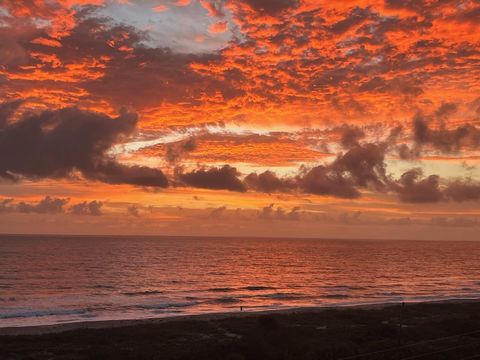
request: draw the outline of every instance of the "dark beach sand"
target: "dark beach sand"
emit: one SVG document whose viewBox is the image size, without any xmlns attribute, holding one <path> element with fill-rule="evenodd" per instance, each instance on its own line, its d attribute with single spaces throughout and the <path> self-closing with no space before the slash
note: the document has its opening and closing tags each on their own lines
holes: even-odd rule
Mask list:
<svg viewBox="0 0 480 360">
<path fill-rule="evenodd" d="M 480 301 L 447 302 L 391 305 L 329 309 L 322 308 L 298 309 L 259 313 L 216 314 L 160 319 L 90 322 L 37 327 L 0 329 L 0 359 L 197 359 L 229 359 L 233 360 L 250 359 L 474 359 L 480 359 Z"/>
</svg>

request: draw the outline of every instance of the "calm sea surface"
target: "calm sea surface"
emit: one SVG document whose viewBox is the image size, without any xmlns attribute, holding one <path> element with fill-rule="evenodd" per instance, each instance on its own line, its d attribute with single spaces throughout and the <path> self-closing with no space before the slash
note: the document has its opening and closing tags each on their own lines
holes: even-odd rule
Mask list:
<svg viewBox="0 0 480 360">
<path fill-rule="evenodd" d="M 480 242 L 430 242 L 284 239 L 245 239 L 142 237 L 59 237 L 0 236 L 0 327 L 111 319 L 132 319 L 216 312 L 238 311 L 241 305 L 247 311 L 309 306 L 349 305 L 370 303 L 480 297 Z"/>
</svg>

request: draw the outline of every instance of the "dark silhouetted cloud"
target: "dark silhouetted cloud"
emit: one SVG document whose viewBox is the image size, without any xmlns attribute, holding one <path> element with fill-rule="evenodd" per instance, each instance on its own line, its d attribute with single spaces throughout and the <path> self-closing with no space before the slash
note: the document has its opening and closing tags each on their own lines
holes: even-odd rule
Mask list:
<svg viewBox="0 0 480 360">
<path fill-rule="evenodd" d="M 425 203 L 438 202 L 444 199 L 443 194 L 439 186 L 439 176 L 435 175 L 431 175 L 425 178 L 422 177 L 423 174 L 421 169 L 413 169 L 404 173 L 399 180 L 399 181 L 392 185 L 393 189 L 397 192 L 401 201 L 411 203 Z"/>
<path fill-rule="evenodd" d="M 258 219 L 269 220 L 290 220 L 297 221 L 301 219 L 300 207 L 293 207 L 289 212 L 280 207 L 275 208 L 275 204 L 270 204 L 270 205 L 262 208 L 258 215 Z"/>
<path fill-rule="evenodd" d="M 194 137 L 189 139 L 173 143 L 167 145 L 165 153 L 165 157 L 168 163 L 172 164 L 176 164 L 182 157 L 190 152 L 195 150 L 197 147 L 197 143 Z"/>
<path fill-rule="evenodd" d="M 436 129 L 431 129 L 425 116 L 420 113 L 414 117 L 413 124 L 413 135 L 415 143 L 419 146 L 428 145 L 443 152 L 456 152 L 465 147 L 478 148 L 480 145 L 480 129 L 471 124 L 464 124 L 452 129 L 444 127 Z M 444 121 L 448 118 L 449 114 L 453 113 L 453 107 L 443 104 L 437 112 L 438 116 Z"/>
<path fill-rule="evenodd" d="M 246 188 L 242 181 L 238 178 L 240 174 L 235 168 L 225 164 L 223 167 L 219 168 L 214 167 L 206 169 L 199 169 L 186 173 L 179 173 L 178 177 L 183 184 L 193 187 L 220 190 L 228 190 L 241 192 L 245 192 Z"/>
<path fill-rule="evenodd" d="M 6 102 L 0 104 L 0 129 L 1 129 L 6 126 L 7 122 L 12 116 L 18 108 L 23 102 L 22 100 L 15 100 Z"/>
<path fill-rule="evenodd" d="M 319 165 L 312 168 L 303 167 L 298 175 L 294 178 L 280 178 L 273 172 L 267 171 L 259 175 L 255 173 L 249 174 L 245 179 L 245 184 L 250 188 L 260 191 L 269 193 L 277 191 L 283 192 L 297 190 L 306 193 L 320 195 L 328 195 L 343 198 L 356 198 L 360 196 L 358 188 L 373 188 L 381 191 L 388 183 L 385 166 L 385 159 L 386 145 L 382 143 L 376 144 L 372 143 L 360 144 L 355 140 L 349 138 L 348 142 L 351 147 L 347 152 L 337 155 L 336 159 L 329 164 Z"/>
<path fill-rule="evenodd" d="M 267 193 L 278 192 L 283 192 L 292 190 L 298 187 L 294 179 L 286 178 L 283 179 L 278 177 L 274 172 L 268 170 L 260 174 L 252 173 L 245 177 L 244 181 L 246 185 L 250 188 L 258 191 Z"/>
<path fill-rule="evenodd" d="M 469 180 L 455 180 L 450 182 L 444 191 L 446 197 L 452 200 L 459 202 L 480 200 L 480 183 Z"/>
<path fill-rule="evenodd" d="M 346 177 L 338 172 L 332 170 L 327 166 L 320 165 L 308 170 L 298 178 L 299 187 L 306 193 L 321 195 L 329 195 L 342 198 L 356 198 L 360 197 L 360 192 L 356 189 L 354 180 L 350 177 Z"/>
<path fill-rule="evenodd" d="M 70 208 L 70 212 L 75 215 L 85 215 L 98 216 L 102 215 L 102 213 L 101 209 L 103 205 L 103 203 L 95 200 L 89 202 L 85 201 L 77 204 L 72 205 Z"/>
<path fill-rule="evenodd" d="M 285 10 L 294 8 L 299 5 L 299 0 L 239 0 L 242 2 L 250 6 L 253 10 L 270 15 L 274 15 Z"/>
<path fill-rule="evenodd" d="M 0 130 L 0 177 L 14 179 L 20 176 L 31 178 L 59 178 L 71 176 L 73 172 L 78 171 L 87 178 L 115 184 L 128 184 L 144 186 L 167 187 L 169 182 L 166 177 L 160 170 L 141 166 L 129 166 L 119 163 L 107 153 L 110 148 L 130 135 L 135 129 L 137 121 L 136 115 L 123 112 L 116 119 L 103 114 L 84 111 L 74 108 L 66 108 L 61 110 L 45 111 L 38 114 L 28 115 L 17 121 L 4 125 Z"/>
<path fill-rule="evenodd" d="M 21 202 L 16 206 L 16 210 L 21 213 L 26 213 L 49 214 L 55 214 L 64 213 L 65 210 L 64 207 L 68 202 L 68 199 L 58 198 L 54 198 L 47 196 L 42 200 L 36 204 L 24 203 L 26 202 Z"/>
<path fill-rule="evenodd" d="M 208 216 L 209 218 L 218 219 L 224 217 L 227 210 L 227 208 L 226 206 L 223 206 L 216 208 L 211 211 Z"/>
<path fill-rule="evenodd" d="M 349 126 L 344 128 L 342 133 L 341 136 L 340 142 L 343 147 L 348 148 L 354 147 L 359 145 L 359 141 L 364 137 L 365 137 L 365 134 L 363 130 L 357 127 L 351 127 Z"/>
<path fill-rule="evenodd" d="M 140 210 L 138 206 L 136 205 L 129 205 L 127 208 L 127 213 L 132 216 L 137 217 L 141 216 L 140 215 Z"/>
</svg>

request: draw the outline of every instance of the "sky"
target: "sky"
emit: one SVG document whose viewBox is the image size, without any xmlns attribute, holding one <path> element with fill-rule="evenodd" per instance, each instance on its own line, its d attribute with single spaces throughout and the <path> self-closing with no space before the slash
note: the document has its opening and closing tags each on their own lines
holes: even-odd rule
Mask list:
<svg viewBox="0 0 480 360">
<path fill-rule="evenodd" d="M 117 0 L 1 0 L 0 5 L 0 233 L 172 235 L 479 240 L 480 217 L 480 0 Z"/>
</svg>

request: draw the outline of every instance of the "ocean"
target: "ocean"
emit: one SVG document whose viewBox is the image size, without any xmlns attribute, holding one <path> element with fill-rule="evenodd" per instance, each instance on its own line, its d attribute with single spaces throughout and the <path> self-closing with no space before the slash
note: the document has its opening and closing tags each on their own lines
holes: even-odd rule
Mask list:
<svg viewBox="0 0 480 360">
<path fill-rule="evenodd" d="M 480 242 L 345 240 L 234 238 L 75 236 L 15 236 L 1 235 L 0 240 L 0 327 L 42 325 L 70 322 L 125 319 L 136 319 L 219 312 L 254 311 L 316 306 L 335 306 L 476 298 L 480 297 Z"/>
</svg>

